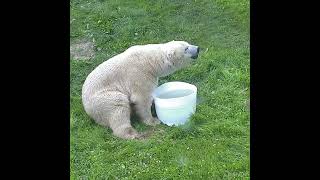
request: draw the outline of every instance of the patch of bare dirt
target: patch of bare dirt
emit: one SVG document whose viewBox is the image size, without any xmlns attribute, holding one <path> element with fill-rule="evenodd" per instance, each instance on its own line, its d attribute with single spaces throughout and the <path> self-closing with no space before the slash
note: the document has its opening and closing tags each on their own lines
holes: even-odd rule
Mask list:
<svg viewBox="0 0 320 180">
<path fill-rule="evenodd" d="M 89 41 L 87 41 L 81 40 L 83 41 L 74 42 L 70 47 L 70 54 L 72 59 L 77 60 L 89 60 L 93 58 L 95 54 L 94 47 L 95 49 L 94 43 Z"/>
</svg>

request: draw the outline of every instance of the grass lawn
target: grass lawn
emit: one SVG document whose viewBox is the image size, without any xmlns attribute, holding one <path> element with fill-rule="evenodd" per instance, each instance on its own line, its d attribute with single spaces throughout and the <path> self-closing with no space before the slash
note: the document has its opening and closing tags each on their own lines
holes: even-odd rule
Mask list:
<svg viewBox="0 0 320 180">
<path fill-rule="evenodd" d="M 249 179 L 249 147 L 250 128 L 248 104 L 249 100 L 250 69 L 249 28 L 249 0 L 144 0 L 71 0 L 70 35 L 71 45 L 81 41 L 91 42 L 94 46 L 94 56 L 89 60 L 75 60 L 70 56 L 71 70 L 70 78 L 71 82 L 71 92 L 70 147 L 71 179 Z M 198 87 L 199 104 L 197 106 L 197 111 L 192 117 L 188 124 L 178 127 L 169 127 L 162 124 L 153 128 L 134 121 L 133 126 L 140 131 L 153 130 L 152 136 L 145 140 L 123 140 L 112 136 L 111 131 L 92 122 L 85 112 L 81 102 L 81 88 L 86 76 L 99 64 L 135 44 L 163 43 L 172 40 L 184 40 L 201 47 L 201 53 L 196 63 L 169 76 L 160 79 L 159 85 L 169 81 L 182 81 L 194 84 Z"/>
</svg>

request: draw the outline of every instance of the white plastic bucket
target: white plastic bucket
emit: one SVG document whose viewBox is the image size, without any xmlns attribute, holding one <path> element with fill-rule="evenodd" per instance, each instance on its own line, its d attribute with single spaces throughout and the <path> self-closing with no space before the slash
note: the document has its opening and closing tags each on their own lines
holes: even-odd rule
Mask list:
<svg viewBox="0 0 320 180">
<path fill-rule="evenodd" d="M 196 111 L 197 87 L 191 84 L 183 82 L 179 82 L 170 82 L 163 84 L 155 89 L 152 95 L 154 99 L 156 112 L 158 117 L 160 121 L 169 126 L 176 125 L 181 125 L 185 123 L 190 117 Z"/>
</svg>

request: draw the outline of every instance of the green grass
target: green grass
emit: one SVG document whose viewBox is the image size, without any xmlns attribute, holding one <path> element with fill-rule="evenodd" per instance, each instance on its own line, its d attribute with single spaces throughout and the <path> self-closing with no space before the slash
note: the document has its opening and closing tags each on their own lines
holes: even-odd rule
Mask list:
<svg viewBox="0 0 320 180">
<path fill-rule="evenodd" d="M 71 91 L 70 147 L 71 179 L 249 179 L 249 113 L 247 105 L 250 79 L 249 72 L 249 0 L 186 0 L 182 1 L 174 0 L 154 0 L 144 1 L 140 0 L 120 1 L 94 0 L 90 1 L 80 0 L 70 0 L 71 18 L 70 27 L 71 43 L 83 39 L 93 41 L 96 45 L 96 57 L 89 61 L 80 61 L 70 60 L 71 66 Z M 118 53 L 135 44 L 163 43 L 172 40 L 184 40 L 200 46 L 202 50 L 196 63 L 165 78 L 161 78 L 159 84 L 174 80 L 183 81 L 194 84 L 198 87 L 198 95 L 201 101 L 197 106 L 197 111 L 192 117 L 189 123 L 180 127 L 171 127 L 160 125 L 154 128 L 154 134 L 148 139 L 140 141 L 131 141 L 119 139 L 113 136 L 110 129 L 104 128 L 92 122 L 83 109 L 81 101 L 81 87 L 87 75 L 99 64 Z M 145 131 L 153 128 L 134 121 L 133 126 L 140 131 Z"/>
</svg>

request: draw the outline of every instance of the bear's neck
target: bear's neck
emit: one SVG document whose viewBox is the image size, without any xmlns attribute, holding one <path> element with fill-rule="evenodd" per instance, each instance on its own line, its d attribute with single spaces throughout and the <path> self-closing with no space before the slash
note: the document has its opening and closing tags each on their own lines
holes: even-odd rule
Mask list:
<svg viewBox="0 0 320 180">
<path fill-rule="evenodd" d="M 147 69 L 150 69 L 150 74 L 151 74 L 156 77 L 164 77 L 169 75 L 176 71 L 176 69 L 171 62 L 170 64 L 169 61 L 165 58 L 167 58 L 163 53 L 162 57 L 155 57 L 153 56 L 147 59 L 150 61 L 146 64 L 150 67 Z"/>
</svg>

